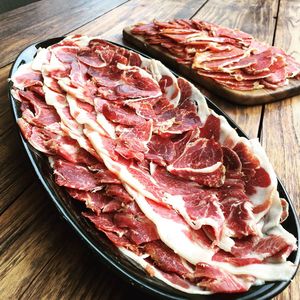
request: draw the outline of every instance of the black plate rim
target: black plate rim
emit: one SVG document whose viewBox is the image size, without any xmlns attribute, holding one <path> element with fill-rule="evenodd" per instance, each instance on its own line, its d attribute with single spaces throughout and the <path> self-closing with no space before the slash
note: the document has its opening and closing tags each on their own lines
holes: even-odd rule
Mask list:
<svg viewBox="0 0 300 300">
<path fill-rule="evenodd" d="M 182 297 L 176 296 L 158 289 L 126 272 L 121 263 L 119 263 L 112 258 L 106 255 L 102 252 L 88 235 L 86 231 L 79 226 L 68 210 L 64 208 L 63 203 L 56 195 L 45 179 L 39 166 L 39 159 L 45 159 L 36 155 L 33 148 L 24 138 L 20 130 L 18 130 L 19 136 L 27 155 L 38 178 L 58 210 L 60 214 L 76 233 L 91 249 L 94 253 L 116 273 L 120 275 L 134 285 L 136 284 L 142 290 L 155 296 L 163 297 L 166 299 L 188 299 L 190 294 L 180 292 L 174 289 L 174 291 Z M 270 299 L 274 297 L 284 290 L 295 276 L 299 267 L 300 261 L 300 250 L 298 246 L 293 262 L 297 267 L 290 281 L 282 281 L 274 282 L 275 287 L 270 291 L 256 296 L 256 292 L 252 295 L 247 296 L 251 290 L 247 292 L 233 295 L 238 296 L 231 298 L 237 300 L 248 300 L 252 299 L 259 300 Z M 34 50 L 34 54 L 40 45 L 46 44 L 50 45 L 62 40 L 65 36 L 61 36 L 33 43 L 28 46 L 21 51 L 13 63 L 9 73 L 9 79 L 22 62 L 22 58 L 25 52 L 29 50 Z M 289 196 L 279 178 L 277 176 L 278 184 L 278 188 L 287 200 L 289 204 L 289 217 L 293 216 L 295 223 L 297 235 L 297 246 L 300 239 L 300 222 L 295 208 L 292 201 Z M 215 104 L 209 98 L 205 97 L 209 108 L 213 109 L 218 114 L 224 116 L 230 125 L 236 130 L 239 135 L 249 139 L 249 138 L 233 120 Z M 18 108 L 16 104 L 16 100 L 11 93 L 12 85 L 11 81 L 9 81 L 8 95 L 15 121 L 17 121 L 19 114 Z M 133 48 L 113 42 L 107 41 L 113 44 L 135 52 L 144 57 L 152 59 L 151 57 Z M 263 290 L 266 284 L 259 286 L 258 292 Z M 211 298 L 220 296 L 225 294 L 211 294 Z M 201 295 L 194 295 L 193 299 L 198 298 L 201 300 Z M 226 294 L 226 299 L 230 299 L 230 295 Z M 178 78 L 178 74 L 170 70 Z"/>
</svg>

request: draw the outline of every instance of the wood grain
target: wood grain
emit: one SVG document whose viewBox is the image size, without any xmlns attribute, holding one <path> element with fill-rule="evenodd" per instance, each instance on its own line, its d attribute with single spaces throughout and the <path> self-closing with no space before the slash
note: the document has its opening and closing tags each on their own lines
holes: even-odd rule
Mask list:
<svg viewBox="0 0 300 300">
<path fill-rule="evenodd" d="M 68 0 L 64 1 L 56 0 L 42 0 L 0 15 L 0 51 L 1 55 L 0 66 L 1 67 L 11 62 L 19 52 L 29 44 L 48 38 L 64 35 L 82 25 L 105 13 L 126 1 L 127 0 L 104 0 L 100 1 L 96 0 Z"/>
<path fill-rule="evenodd" d="M 31 223 L 33 223 L 38 216 L 46 207 L 47 202 L 49 207 L 49 201 L 41 201 L 40 196 L 46 200 L 48 200 L 45 192 L 42 187 L 38 182 L 34 182 L 23 192 L 17 198 L 11 206 L 11 208 L 7 210 L 1 215 L 0 232 L 0 253 L 1 253 L 18 238 Z"/>
<path fill-rule="evenodd" d="M 300 144 L 300 96 L 293 97 L 281 102 L 269 104 L 265 106 L 265 112 L 262 124 L 262 143 L 272 164 L 276 172 L 286 188 L 296 208 L 299 216 L 300 214 Z M 300 1 L 281 0 L 276 33 L 274 41 L 274 45 L 285 49 L 290 54 L 300 61 Z M 292 284 L 281 294 L 275 300 L 292 299 L 300 299 L 300 276 L 299 271 Z"/>
<path fill-rule="evenodd" d="M 16 126 L 12 126 L 4 135 L 0 136 L 0 190 L 1 194 L 0 201 L 0 214 L 16 199 L 16 197 L 20 194 L 28 187 L 32 180 L 36 181 L 36 178 L 29 163 L 29 162 L 19 138 L 18 133 Z"/>
<path fill-rule="evenodd" d="M 62 221 L 59 220 L 57 213 L 51 205 L 48 199 L 44 199 L 39 196 L 35 196 L 27 198 L 33 201 L 39 201 L 48 200 L 47 205 L 42 212 L 36 215 L 36 220 L 30 224 L 22 234 L 10 245 L 5 250 L 1 255 L 0 260 L 1 269 L 0 276 L 0 294 L 6 298 L 4 299 L 18 299 L 30 283 L 39 273 L 58 250 L 61 247 L 67 242 L 64 235 L 68 233 L 62 230 Z M 34 215 L 35 213 L 29 205 L 28 210 Z M 12 229 L 18 230 L 18 227 L 12 227 Z M 18 224 L 12 224 L 16 226 Z"/>
<path fill-rule="evenodd" d="M 191 0 L 184 1 L 176 0 L 159 1 L 161 0 L 153 0 L 150 5 L 149 0 L 139 0 L 135 1 L 131 1 L 113 10 L 113 14 L 108 14 L 103 16 L 88 24 L 77 29 L 75 33 L 94 35 L 101 35 L 101 37 L 123 44 L 122 33 L 123 28 L 138 21 L 143 21 L 147 22 L 152 21 L 154 17 L 158 19 L 186 18 L 190 18 L 201 6 L 206 0 L 195 1 Z"/>
<path fill-rule="evenodd" d="M 0 114 L 0 136 L 9 128 L 12 126 L 12 115 L 10 111 L 10 104 L 7 98 L 7 82 L 9 71 L 11 66 L 7 65 L 6 67 L 0 68 L 0 103 L 1 107 Z"/>
</svg>

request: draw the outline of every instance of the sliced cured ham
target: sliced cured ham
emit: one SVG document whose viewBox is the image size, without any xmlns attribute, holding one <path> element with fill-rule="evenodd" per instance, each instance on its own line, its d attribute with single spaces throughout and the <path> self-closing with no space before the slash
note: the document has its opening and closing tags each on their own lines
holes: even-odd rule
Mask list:
<svg viewBox="0 0 300 300">
<path fill-rule="evenodd" d="M 244 32 L 199 20 L 193 20 L 177 19 L 169 22 L 160 22 L 155 20 L 151 23 L 147 24 L 138 24 L 133 27 L 131 31 L 134 35 L 143 35 L 146 43 L 156 45 L 167 51 L 176 59 L 179 64 L 183 64 L 193 68 L 199 75 L 213 79 L 218 83 L 230 89 L 244 91 L 264 88 L 269 89 L 276 89 L 289 83 L 288 78 L 292 78 L 299 79 L 299 64 L 282 50 L 265 44 L 256 40 L 250 35 Z"/>
<path fill-rule="evenodd" d="M 103 166 L 103 169 L 96 172 L 90 171 L 87 167 L 74 164 L 58 159 L 53 161 L 53 167 L 55 170 L 55 180 L 58 185 L 67 187 L 69 188 L 82 190 L 87 191 L 96 191 L 103 188 L 103 183 L 119 183 L 119 180 L 109 171 Z"/>
<path fill-rule="evenodd" d="M 220 145 L 212 140 L 209 140 L 204 138 L 200 138 L 194 142 L 187 145 L 184 151 L 172 164 L 167 167 L 168 171 L 172 173 L 181 177 L 187 178 L 200 184 L 205 185 L 211 187 L 217 187 L 221 186 L 224 182 L 224 177 L 225 169 L 222 163 L 223 161 L 223 154 Z"/>
<path fill-rule="evenodd" d="M 236 293 L 248 290 L 252 285 L 274 280 L 290 280 L 297 266 L 285 260 L 296 247 L 296 239 L 279 224 L 288 216 L 288 203 L 278 195 L 276 176 L 264 152 L 258 142 L 240 137 L 225 119 L 209 109 L 203 96 L 195 87 L 182 78 L 177 78 L 160 63 L 143 57 L 99 39 L 75 35 L 45 49 L 41 49 L 33 62 L 20 68 L 13 77 L 15 98 L 19 101 L 22 116 L 17 120 L 23 135 L 34 148 L 48 156 L 56 183 L 65 189 L 70 196 L 81 203 L 83 214 L 97 230 L 102 232 L 122 253 L 142 266 L 148 274 L 186 293 Z M 281 84 L 283 78 L 282 65 L 288 66 L 283 72 L 288 76 L 298 74 L 298 65 L 278 49 L 271 49 L 277 61 L 270 60 L 265 46 L 254 42 L 248 34 L 203 22 L 179 19 L 172 22 L 155 22 L 150 26 L 138 26 L 135 31 L 150 34 L 152 42 L 159 43 L 158 26 L 168 39 L 163 44 L 176 54 L 190 46 L 188 55 L 197 53 L 198 63 L 209 65 L 226 61 L 226 69 L 203 71 L 228 85 L 238 88 L 250 88 L 263 81 L 273 86 Z M 244 70 L 237 69 L 228 60 L 240 58 L 247 47 L 251 47 L 252 59 L 235 62 L 244 64 Z M 180 56 L 188 62 L 191 57 Z M 205 30 L 205 34 L 199 34 L 198 30 Z M 172 47 L 176 41 L 181 46 Z M 265 57 L 262 62 L 257 57 Z"/>
</svg>

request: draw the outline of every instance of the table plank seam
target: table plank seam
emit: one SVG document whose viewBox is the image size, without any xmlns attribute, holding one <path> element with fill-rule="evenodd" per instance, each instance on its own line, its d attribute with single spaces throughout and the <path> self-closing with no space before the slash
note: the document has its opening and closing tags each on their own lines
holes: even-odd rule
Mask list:
<svg viewBox="0 0 300 300">
<path fill-rule="evenodd" d="M 257 136 L 258 136 L 260 143 L 262 143 L 263 135 L 262 136 L 263 129 L 264 117 L 265 109 L 267 104 L 263 104 L 261 108 L 261 115 L 258 130 Z M 275 21 L 273 36 L 272 41 L 272 46 L 274 46 L 276 34 L 278 22 L 280 6 L 281 0 L 278 0 L 276 16 L 272 17 L 276 20 Z"/>
<path fill-rule="evenodd" d="M 195 17 L 193 16 L 196 16 L 199 12 L 209 1 L 210 0 L 206 0 L 199 8 L 200 9 L 197 9 L 195 13 L 189 18 L 191 19 Z"/>
<path fill-rule="evenodd" d="M 279 16 L 280 6 L 281 0 L 278 0 L 277 13 L 275 17 L 274 15 L 275 20 L 275 24 L 274 31 L 273 35 L 272 44 L 274 47 L 275 41 L 275 40 L 277 29 L 278 22 Z"/>
<path fill-rule="evenodd" d="M 262 105 L 261 110 L 261 114 L 260 116 L 258 129 L 257 136 L 259 140 L 260 141 L 261 141 L 262 135 L 263 125 L 263 121 L 265 109 L 265 105 Z"/>
</svg>

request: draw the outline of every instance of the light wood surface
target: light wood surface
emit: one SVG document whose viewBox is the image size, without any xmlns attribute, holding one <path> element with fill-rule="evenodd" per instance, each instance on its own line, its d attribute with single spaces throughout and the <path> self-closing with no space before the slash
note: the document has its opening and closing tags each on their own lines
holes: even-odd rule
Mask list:
<svg viewBox="0 0 300 300">
<path fill-rule="evenodd" d="M 86 1 L 80 0 L 58 1 L 42 0 L 0 15 L 0 106 L 0 193 L 0 299 L 107 299 L 111 300 L 124 299 L 152 299 L 119 278 L 100 262 L 62 219 L 36 177 L 27 159 L 19 139 L 7 98 L 7 80 L 10 64 L 22 48 L 36 41 L 73 32 L 101 36 L 107 39 L 122 43 L 122 28 L 141 20 L 150 21 L 154 18 L 161 19 L 168 19 L 176 17 L 189 18 L 196 17 L 228 26 L 237 27 L 252 34 L 258 38 L 282 47 L 300 59 L 300 4 L 298 0 L 262 1 L 222 1 L 212 0 L 204 1 L 154 0 L 108 1 Z M 300 206 L 300 96 L 270 104 L 245 107 L 229 103 L 201 87 L 202 92 L 208 96 L 235 120 L 250 137 L 260 137 L 279 177 L 281 177 L 299 212 Z M 300 299 L 299 274 L 289 287 L 275 299 L 277 300 Z"/>
</svg>

